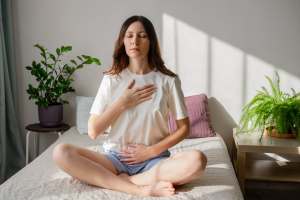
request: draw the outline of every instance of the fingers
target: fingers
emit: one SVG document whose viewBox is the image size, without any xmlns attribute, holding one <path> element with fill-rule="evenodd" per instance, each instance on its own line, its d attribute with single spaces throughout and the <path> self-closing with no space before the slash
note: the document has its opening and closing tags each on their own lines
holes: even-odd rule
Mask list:
<svg viewBox="0 0 300 200">
<path fill-rule="evenodd" d="M 131 165 L 136 164 L 141 162 L 136 160 L 136 159 L 132 157 L 133 158 L 124 158 L 120 159 L 120 161 L 125 163 L 129 165 Z"/>
<path fill-rule="evenodd" d="M 143 161 L 140 159 L 140 155 L 138 155 L 138 152 L 143 150 L 142 148 L 146 145 L 132 143 L 127 145 L 126 144 L 126 148 L 119 152 L 120 160 L 121 161 L 129 165 L 137 164 Z"/>
<path fill-rule="evenodd" d="M 149 97 L 150 97 L 149 99 L 151 99 L 151 96 L 154 92 L 156 92 L 157 89 L 156 88 L 154 85 L 149 85 L 151 86 L 146 86 L 142 88 L 144 89 L 138 89 L 138 91 L 134 94 L 138 96 L 138 100 L 139 102 L 143 102 L 144 100 L 148 100 L 148 96 Z"/>
<path fill-rule="evenodd" d="M 127 147 L 127 148 L 121 151 L 120 150 L 120 154 L 130 154 L 134 153 L 133 149 Z"/>
<path fill-rule="evenodd" d="M 153 84 L 148 84 L 141 87 L 134 87 L 135 84 L 135 80 L 132 80 L 128 86 L 128 99 L 129 99 L 131 103 L 130 102 L 130 107 L 151 99 L 152 94 L 157 90 L 156 86 Z"/>
<path fill-rule="evenodd" d="M 122 159 L 119 161 L 126 163 L 128 165 L 136 164 L 137 163 L 133 158 L 130 158 L 126 159 Z"/>
<path fill-rule="evenodd" d="M 121 157 L 120 161 L 125 163 L 129 165 L 138 163 L 138 162 L 135 156 L 133 155 L 135 154 L 125 153 L 119 153 L 119 154 Z"/>
<path fill-rule="evenodd" d="M 148 98 L 146 97 L 151 97 L 151 95 L 156 91 L 149 91 L 149 92 L 141 94 L 137 97 L 139 97 L 139 99 Z"/>
<path fill-rule="evenodd" d="M 146 88 L 142 90 L 137 91 L 136 93 L 137 95 L 141 95 L 147 93 L 153 93 L 158 89 L 155 87 L 149 87 L 147 88 Z"/>
<path fill-rule="evenodd" d="M 129 162 L 125 162 L 124 160 L 124 164 L 125 163 L 128 165 L 134 165 L 142 162 L 135 161 Z"/>
<path fill-rule="evenodd" d="M 145 85 L 141 87 L 136 88 L 136 92 L 138 92 L 149 89 L 150 90 L 152 90 L 156 88 L 157 87 L 153 84 L 149 84 Z"/>
<path fill-rule="evenodd" d="M 137 92 L 133 95 L 135 95 L 137 100 L 136 104 L 138 104 L 151 99 L 154 92 L 156 92 L 157 89 L 155 87 L 151 86 L 149 87 L 147 87 L 142 90 L 139 90 L 139 92 Z"/>
<path fill-rule="evenodd" d="M 127 88 L 130 89 L 132 89 L 135 83 L 135 82 L 134 78 L 129 84 Z"/>
<path fill-rule="evenodd" d="M 147 97 L 145 97 L 138 100 L 137 104 L 139 104 L 143 102 L 151 99 L 153 97 L 149 96 Z"/>
<path fill-rule="evenodd" d="M 132 162 L 126 162 L 127 165 L 134 165 L 142 162 L 134 161 Z"/>
<path fill-rule="evenodd" d="M 132 159 L 134 156 L 134 154 L 130 153 L 121 153 L 120 151 L 119 155 L 123 158 L 121 159 Z"/>
</svg>

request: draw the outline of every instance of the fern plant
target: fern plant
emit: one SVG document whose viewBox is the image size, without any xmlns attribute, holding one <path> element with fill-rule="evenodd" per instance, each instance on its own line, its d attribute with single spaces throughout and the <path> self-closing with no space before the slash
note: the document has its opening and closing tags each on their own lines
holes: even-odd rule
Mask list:
<svg viewBox="0 0 300 200">
<path fill-rule="evenodd" d="M 299 136 L 300 132 L 300 93 L 296 93 L 296 91 L 291 87 L 292 92 L 291 94 L 283 92 L 280 88 L 280 79 L 277 71 L 274 82 L 270 77 L 266 76 L 266 78 L 270 86 L 271 90 L 269 92 L 264 86 L 243 108 L 242 115 L 240 121 L 240 127 L 238 132 L 250 132 L 256 130 L 262 131 L 263 132 L 265 128 L 271 129 L 275 128 L 279 134 L 286 133 L 293 133 Z"/>
</svg>

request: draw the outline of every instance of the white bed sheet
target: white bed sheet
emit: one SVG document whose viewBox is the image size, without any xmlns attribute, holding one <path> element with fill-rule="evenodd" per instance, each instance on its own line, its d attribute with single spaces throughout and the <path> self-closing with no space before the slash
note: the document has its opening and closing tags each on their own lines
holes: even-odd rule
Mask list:
<svg viewBox="0 0 300 200">
<path fill-rule="evenodd" d="M 146 197 L 144 198 L 123 193 L 109 190 L 97 187 L 91 186 L 73 178 L 59 169 L 52 160 L 52 151 L 55 145 L 59 143 L 70 143 L 91 149 L 97 151 L 102 151 L 101 144 L 104 138 L 104 136 L 96 140 L 92 140 L 86 135 L 80 135 L 75 126 L 67 131 L 53 144 L 32 162 L 25 167 L 1 185 L 0 186 L 0 200 L 10 200 L 55 199 L 66 199 L 71 200 L 82 199 L 86 200 L 93 199 L 111 199 L 115 200 L 120 199 L 162 199 L 187 200 L 192 199 L 215 200 L 238 200 L 243 199 L 243 197 L 224 142 L 220 136 L 214 137 L 194 139 L 186 139 L 172 148 L 170 153 L 173 153 L 189 149 L 198 149 L 204 152 L 208 158 L 207 168 L 203 176 L 196 180 L 179 188 L 174 196 L 168 197 Z"/>
</svg>

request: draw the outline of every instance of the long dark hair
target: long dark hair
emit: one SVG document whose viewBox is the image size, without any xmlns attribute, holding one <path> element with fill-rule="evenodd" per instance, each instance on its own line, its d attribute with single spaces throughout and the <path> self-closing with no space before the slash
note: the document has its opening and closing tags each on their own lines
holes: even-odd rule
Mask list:
<svg viewBox="0 0 300 200">
<path fill-rule="evenodd" d="M 125 35 L 126 31 L 131 24 L 137 21 L 143 25 L 148 37 L 150 44 L 148 55 L 148 60 L 150 67 L 153 71 L 155 69 L 165 74 L 173 77 L 178 76 L 166 67 L 162 58 L 161 57 L 160 49 L 156 33 L 153 25 L 150 20 L 143 16 L 131 16 L 124 22 L 119 33 L 119 35 L 115 45 L 113 56 L 113 62 L 112 67 L 108 70 L 103 73 L 107 74 L 111 74 L 113 75 L 118 74 L 124 69 L 128 67 L 129 62 L 129 58 L 125 51 L 124 40 Z"/>
</svg>

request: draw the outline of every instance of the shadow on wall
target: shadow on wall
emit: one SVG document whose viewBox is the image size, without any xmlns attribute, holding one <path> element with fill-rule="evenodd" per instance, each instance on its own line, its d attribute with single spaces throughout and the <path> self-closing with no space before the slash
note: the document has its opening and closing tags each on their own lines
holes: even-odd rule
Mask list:
<svg viewBox="0 0 300 200">
<path fill-rule="evenodd" d="M 72 44 L 77 53 L 84 52 L 100 56 L 104 68 L 112 63 L 111 57 L 115 40 L 122 22 L 128 17 L 134 14 L 141 14 L 147 16 L 154 24 L 162 42 L 165 60 L 170 67 L 175 66 L 179 71 L 186 96 L 193 92 L 198 93 L 202 92 L 217 98 L 231 114 L 234 119 L 238 118 L 240 107 L 251 93 L 257 89 L 257 85 L 261 86 L 262 79 L 265 84 L 263 75 L 273 71 L 272 67 L 263 67 L 269 62 L 287 72 L 287 80 L 293 74 L 298 85 L 300 76 L 299 64 L 300 40 L 299 33 L 300 29 L 299 20 L 300 14 L 299 9 L 300 1 L 288 0 L 243 1 L 231 0 L 224 1 L 212 0 L 191 0 L 187 2 L 182 0 L 122 1 L 92 1 L 88 4 L 82 1 L 72 1 L 72 5 L 57 0 L 49 2 L 31 1 L 16 1 L 14 13 L 17 64 L 21 70 L 18 70 L 19 90 L 20 96 L 21 124 L 22 128 L 28 122 L 37 121 L 36 107 L 32 103 L 28 103 L 25 87 L 30 79 L 24 72 L 23 67 L 33 58 L 32 44 L 40 41 L 50 48 L 57 46 L 63 41 Z M 75 75 L 74 87 L 77 95 L 86 96 L 95 96 L 101 79 L 102 68 L 86 69 Z M 70 112 L 65 112 L 67 118 L 74 116 L 75 110 L 69 107 Z M 112 15 L 111 10 L 119 10 Z M 107 8 L 98 12 L 103 6 Z M 71 6 L 71 9 L 64 9 Z M 83 5 L 86 9 L 82 10 Z M 40 12 L 31 12 L 35 10 Z"/>
<path fill-rule="evenodd" d="M 243 105 L 253 97 L 259 89 L 263 86 L 269 87 L 264 75 L 275 76 L 275 69 L 280 73 L 282 90 L 287 91 L 292 87 L 300 92 L 300 78 L 272 65 L 259 58 L 244 51 L 240 48 L 232 45 L 206 32 L 199 29 L 200 24 L 189 24 L 169 14 L 161 12 L 162 36 L 162 45 L 164 60 L 169 67 L 180 76 L 183 91 L 185 96 L 203 93 L 215 98 L 215 106 L 219 101 L 219 107 L 222 107 L 231 125 L 235 125 L 238 123 Z M 75 124 L 75 96 L 69 94 L 67 98 L 70 102 L 69 106 L 65 106 L 65 120 L 71 124 Z M 226 132 L 231 136 L 231 129 L 225 127 L 225 132 L 220 129 L 219 133 Z M 222 118 L 218 121 L 223 122 Z M 217 122 L 216 126 L 220 126 Z M 224 28 L 224 31 L 228 30 Z M 219 117 L 219 115 L 213 117 Z"/>
<path fill-rule="evenodd" d="M 278 71 L 281 78 L 281 85 L 283 90 L 287 92 L 291 87 L 300 92 L 300 78 L 268 63 L 261 59 L 249 54 L 241 49 L 217 38 L 171 15 L 165 13 L 162 15 L 163 45 L 163 49 L 165 62 L 172 70 L 178 74 L 181 80 L 183 92 L 185 96 L 203 93 L 218 99 L 230 114 L 235 122 L 239 121 L 243 105 L 251 99 L 262 86 L 269 87 L 264 75 L 275 76 L 275 71 Z"/>
<path fill-rule="evenodd" d="M 208 104 L 210 117 L 212 125 L 215 131 L 222 136 L 225 142 L 228 149 L 229 154 L 231 154 L 232 150 L 233 140 L 232 134 L 233 128 L 237 126 L 236 122 L 234 120 L 224 107 L 216 98 L 212 97 L 211 96 L 208 100 Z"/>
<path fill-rule="evenodd" d="M 167 0 L 161 3 L 160 9 L 162 17 L 166 15 L 171 17 L 176 20 L 187 24 L 198 30 L 203 31 L 207 34 L 238 48 L 249 54 L 253 55 L 282 69 L 291 74 L 293 74 L 300 78 L 299 62 L 300 60 L 299 54 L 300 50 L 299 41 L 300 27 L 298 21 L 300 14 L 299 10 L 300 2 L 291 0 L 284 1 L 276 0 L 254 1 L 241 1 L 231 0 L 223 1 L 213 0 L 209 1 L 201 0 L 190 0 L 189 2 L 173 0 L 171 3 Z"/>
</svg>

